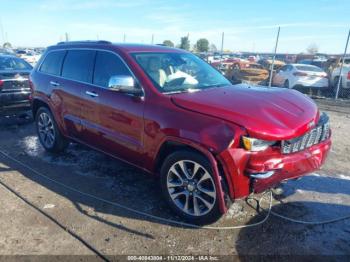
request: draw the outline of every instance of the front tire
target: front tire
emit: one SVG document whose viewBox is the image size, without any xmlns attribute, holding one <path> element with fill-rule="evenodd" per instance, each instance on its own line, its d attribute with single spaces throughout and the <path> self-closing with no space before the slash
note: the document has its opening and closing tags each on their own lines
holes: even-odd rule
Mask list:
<svg viewBox="0 0 350 262">
<path fill-rule="evenodd" d="M 38 137 L 40 142 L 45 149 L 49 152 L 54 153 L 58 153 L 64 151 L 67 147 L 69 143 L 67 139 L 63 137 L 59 130 L 52 114 L 49 109 L 45 107 L 40 107 L 37 112 L 35 119 Z"/>
<path fill-rule="evenodd" d="M 208 160 L 200 154 L 189 151 L 178 151 L 166 157 L 161 169 L 161 186 L 164 197 L 172 210 L 177 214 L 188 222 L 201 225 L 212 223 L 219 219 L 222 215 L 219 209 L 218 198 L 218 194 L 216 190 L 212 169 Z"/>
</svg>

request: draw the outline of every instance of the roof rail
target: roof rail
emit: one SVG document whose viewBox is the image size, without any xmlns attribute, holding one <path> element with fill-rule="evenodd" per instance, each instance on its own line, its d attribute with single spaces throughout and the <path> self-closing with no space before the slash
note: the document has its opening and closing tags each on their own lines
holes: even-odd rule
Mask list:
<svg viewBox="0 0 350 262">
<path fill-rule="evenodd" d="M 68 41 L 58 42 L 57 45 L 70 44 L 113 44 L 109 41 L 103 40 L 96 40 L 98 41 L 90 40 L 86 40 L 84 41 Z"/>
</svg>

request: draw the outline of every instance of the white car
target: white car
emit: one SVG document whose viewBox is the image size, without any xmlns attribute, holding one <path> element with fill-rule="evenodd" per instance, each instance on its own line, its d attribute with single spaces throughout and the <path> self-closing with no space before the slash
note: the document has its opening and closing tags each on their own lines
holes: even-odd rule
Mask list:
<svg viewBox="0 0 350 262">
<path fill-rule="evenodd" d="M 344 61 L 344 63 L 342 73 L 342 77 L 341 86 L 340 84 L 341 89 L 338 91 L 344 91 L 346 90 L 349 95 L 350 91 L 350 57 L 346 57 Z M 340 67 L 341 59 L 340 61 L 336 67 L 331 71 L 330 76 L 330 80 L 332 85 L 334 89 L 336 88 L 339 80 L 340 72 Z"/>
<path fill-rule="evenodd" d="M 25 60 L 25 61 L 29 63 L 33 66 L 35 66 L 35 65 L 39 60 L 41 56 L 40 54 L 36 54 L 35 52 L 28 52 L 25 54 L 21 55 L 21 58 Z"/>
<path fill-rule="evenodd" d="M 303 87 L 324 88 L 328 88 L 329 84 L 329 81 L 327 77 L 327 73 L 317 66 L 301 64 L 288 64 L 279 69 L 273 78 L 273 85 L 288 88 Z"/>
</svg>

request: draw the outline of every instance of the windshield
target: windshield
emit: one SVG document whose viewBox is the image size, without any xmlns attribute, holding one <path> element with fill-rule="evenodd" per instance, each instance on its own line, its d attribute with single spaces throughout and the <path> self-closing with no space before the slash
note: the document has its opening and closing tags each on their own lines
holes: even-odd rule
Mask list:
<svg viewBox="0 0 350 262">
<path fill-rule="evenodd" d="M 3 71 L 12 70 L 31 70 L 32 68 L 32 66 L 23 60 L 15 57 L 0 57 L 0 70 L 5 70 Z"/>
<path fill-rule="evenodd" d="M 150 53 L 134 53 L 133 56 L 137 62 L 142 68 L 161 93 L 167 93 L 188 92 L 195 91 L 207 88 L 227 85 L 231 84 L 224 76 L 211 66 L 198 57 L 194 55 L 186 53 Z"/>
</svg>

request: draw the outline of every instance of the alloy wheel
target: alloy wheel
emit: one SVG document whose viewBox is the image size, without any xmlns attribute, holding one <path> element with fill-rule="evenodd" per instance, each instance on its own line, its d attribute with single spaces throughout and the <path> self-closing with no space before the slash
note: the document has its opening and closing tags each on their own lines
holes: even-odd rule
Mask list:
<svg viewBox="0 0 350 262">
<path fill-rule="evenodd" d="M 38 131 L 40 138 L 41 142 L 48 148 L 52 148 L 55 142 L 55 131 L 54 127 L 53 122 L 48 114 L 44 112 L 43 112 L 39 115 L 38 122 Z"/>
<path fill-rule="evenodd" d="M 216 202 L 216 192 L 214 180 L 207 170 L 200 164 L 190 160 L 182 160 L 173 164 L 169 170 L 167 176 L 167 189 L 171 199 L 176 206 L 183 212 L 192 216 L 203 216 L 212 210 Z"/>
</svg>

